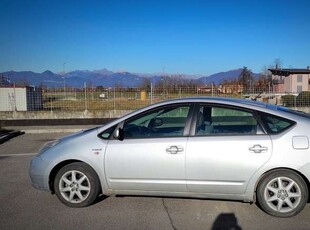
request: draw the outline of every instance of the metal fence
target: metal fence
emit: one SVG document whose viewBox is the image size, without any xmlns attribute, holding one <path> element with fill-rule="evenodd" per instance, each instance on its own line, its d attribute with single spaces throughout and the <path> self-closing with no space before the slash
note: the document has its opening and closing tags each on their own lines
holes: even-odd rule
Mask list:
<svg viewBox="0 0 310 230">
<path fill-rule="evenodd" d="M 169 99 L 200 96 L 219 97 L 227 97 L 242 98 L 266 102 L 268 103 L 292 107 L 297 109 L 303 107 L 310 107 L 310 91 L 299 93 L 280 93 L 270 92 L 257 88 L 249 90 L 244 90 L 240 92 L 233 91 L 229 92 L 222 92 L 217 89 L 203 89 L 195 87 L 169 88 L 155 88 L 107 88 L 105 89 L 89 88 L 78 89 L 74 88 L 59 89 L 53 88 L 43 90 L 42 97 L 43 110 L 52 110 L 50 111 L 61 110 L 67 111 L 74 110 L 87 110 L 91 111 L 96 110 L 133 110 L 151 104 Z"/>
<path fill-rule="evenodd" d="M 217 97 L 229 97 L 250 99 L 290 107 L 299 110 L 306 108 L 307 113 L 310 107 L 310 91 L 298 93 L 288 93 L 272 92 L 267 89 L 256 88 L 246 89 L 224 90 L 214 87 L 209 88 L 203 87 L 202 88 L 194 87 L 159 87 L 137 88 L 92 88 L 88 87 L 82 88 L 47 88 L 39 89 L 38 93 L 33 96 L 27 94 L 27 108 L 38 111 L 90 111 L 133 110 L 158 102 L 170 99 L 188 97 L 202 96 Z M 18 110 L 16 104 L 24 98 L 19 98 L 12 92 L 7 99 L 10 110 L 14 111 Z"/>
</svg>

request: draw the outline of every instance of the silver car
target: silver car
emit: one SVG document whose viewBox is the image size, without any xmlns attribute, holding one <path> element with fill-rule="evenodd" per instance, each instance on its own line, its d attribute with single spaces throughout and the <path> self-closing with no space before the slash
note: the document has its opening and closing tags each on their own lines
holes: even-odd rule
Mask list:
<svg viewBox="0 0 310 230">
<path fill-rule="evenodd" d="M 185 197 L 240 200 L 246 202 L 257 202 L 260 208 L 269 214 L 278 217 L 291 217 L 302 211 L 308 201 L 310 174 L 310 151 L 309 147 L 310 129 L 310 116 L 282 107 L 247 100 L 227 98 L 211 98 L 204 97 L 178 99 L 159 103 L 143 108 L 100 127 L 80 132 L 46 144 L 31 162 L 30 173 L 32 184 L 35 188 L 55 193 L 61 202 L 71 207 L 82 207 L 92 204 L 100 194 L 108 196 L 113 194 L 128 195 Z"/>
</svg>

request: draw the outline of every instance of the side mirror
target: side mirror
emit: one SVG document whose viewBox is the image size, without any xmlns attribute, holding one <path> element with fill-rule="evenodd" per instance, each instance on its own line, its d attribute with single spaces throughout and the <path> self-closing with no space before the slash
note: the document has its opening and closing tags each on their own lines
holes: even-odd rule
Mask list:
<svg viewBox="0 0 310 230">
<path fill-rule="evenodd" d="M 122 128 L 118 128 L 114 131 L 113 136 L 114 138 L 120 140 L 121 142 L 124 138 L 124 132 Z"/>
</svg>

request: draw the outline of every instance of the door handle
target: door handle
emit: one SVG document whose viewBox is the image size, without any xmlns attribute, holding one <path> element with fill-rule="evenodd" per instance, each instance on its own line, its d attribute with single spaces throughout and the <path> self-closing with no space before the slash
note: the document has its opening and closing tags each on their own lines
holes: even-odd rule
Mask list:
<svg viewBox="0 0 310 230">
<path fill-rule="evenodd" d="M 184 148 L 180 146 L 170 146 L 166 148 L 166 152 L 167 152 L 171 154 L 176 154 L 180 152 L 183 152 Z"/>
<path fill-rule="evenodd" d="M 268 148 L 260 145 L 255 145 L 253 146 L 252 146 L 248 149 L 252 152 L 257 153 L 265 152 L 269 149 Z"/>
</svg>

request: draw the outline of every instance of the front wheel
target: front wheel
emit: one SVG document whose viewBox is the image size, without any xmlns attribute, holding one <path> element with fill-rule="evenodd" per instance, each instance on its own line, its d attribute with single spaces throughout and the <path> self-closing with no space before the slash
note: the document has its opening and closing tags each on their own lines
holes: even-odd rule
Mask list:
<svg viewBox="0 0 310 230">
<path fill-rule="evenodd" d="M 97 175 L 93 169 L 89 166 L 84 163 L 80 162 L 76 162 L 65 166 L 59 170 L 55 178 L 54 185 L 54 189 L 56 194 L 60 201 L 70 207 L 84 207 L 89 205 L 93 203 L 99 194 L 100 188 L 100 184 Z"/>
<path fill-rule="evenodd" d="M 301 176 L 294 172 L 285 170 L 280 170 L 268 174 L 261 180 L 258 186 L 257 191 L 257 199 L 260 206 L 265 212 L 273 216 L 278 217 L 291 217 L 297 215 L 305 206 L 308 200 L 308 188 L 304 180 Z"/>
</svg>

